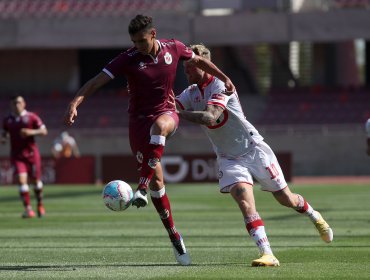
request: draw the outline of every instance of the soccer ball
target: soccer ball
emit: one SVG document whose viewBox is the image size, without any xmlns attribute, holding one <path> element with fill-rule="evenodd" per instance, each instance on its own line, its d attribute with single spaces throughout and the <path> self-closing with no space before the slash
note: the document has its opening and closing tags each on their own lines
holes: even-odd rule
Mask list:
<svg viewBox="0 0 370 280">
<path fill-rule="evenodd" d="M 104 203 L 106 207 L 113 211 L 122 211 L 128 208 L 131 204 L 132 199 L 133 197 L 133 193 L 132 189 L 129 184 L 123 181 L 119 180 L 115 180 L 110 182 L 104 187 L 103 192 L 102 194 Z"/>
</svg>

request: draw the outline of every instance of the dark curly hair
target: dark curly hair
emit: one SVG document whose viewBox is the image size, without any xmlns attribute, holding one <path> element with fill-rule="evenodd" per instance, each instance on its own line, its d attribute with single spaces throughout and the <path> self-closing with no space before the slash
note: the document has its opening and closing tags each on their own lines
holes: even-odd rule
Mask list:
<svg viewBox="0 0 370 280">
<path fill-rule="evenodd" d="M 139 14 L 140 15 L 136 15 L 136 17 L 131 20 L 129 25 L 128 27 L 128 31 L 130 35 L 133 35 L 140 31 L 148 30 L 153 27 L 152 20 L 153 22 L 152 17 L 146 16 Z"/>
</svg>

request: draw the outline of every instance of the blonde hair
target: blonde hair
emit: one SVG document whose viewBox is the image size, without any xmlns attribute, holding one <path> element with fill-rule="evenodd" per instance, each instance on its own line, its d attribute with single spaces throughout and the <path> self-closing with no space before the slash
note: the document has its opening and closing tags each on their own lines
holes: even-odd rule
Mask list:
<svg viewBox="0 0 370 280">
<path fill-rule="evenodd" d="M 195 54 L 205 58 L 209 60 L 211 60 L 211 53 L 209 49 L 205 47 L 206 46 L 200 43 L 201 44 L 192 45 L 190 46 L 193 51 Z"/>
</svg>

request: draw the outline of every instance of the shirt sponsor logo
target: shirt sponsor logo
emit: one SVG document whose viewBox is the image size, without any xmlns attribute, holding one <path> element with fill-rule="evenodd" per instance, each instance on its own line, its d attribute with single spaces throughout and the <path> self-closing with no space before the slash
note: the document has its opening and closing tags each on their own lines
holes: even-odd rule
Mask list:
<svg viewBox="0 0 370 280">
<path fill-rule="evenodd" d="M 172 62 L 172 57 L 170 53 L 168 52 L 166 52 L 164 56 L 165 62 L 166 64 L 170 65 Z"/>
</svg>

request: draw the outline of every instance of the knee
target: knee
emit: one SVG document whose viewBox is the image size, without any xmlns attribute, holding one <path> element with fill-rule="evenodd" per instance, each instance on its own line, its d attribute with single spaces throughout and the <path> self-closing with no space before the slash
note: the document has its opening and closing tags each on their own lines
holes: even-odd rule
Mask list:
<svg viewBox="0 0 370 280">
<path fill-rule="evenodd" d="M 239 207 L 247 212 L 248 212 L 252 209 L 252 205 L 245 200 L 244 199 L 239 201 L 238 200 Z"/>
</svg>

